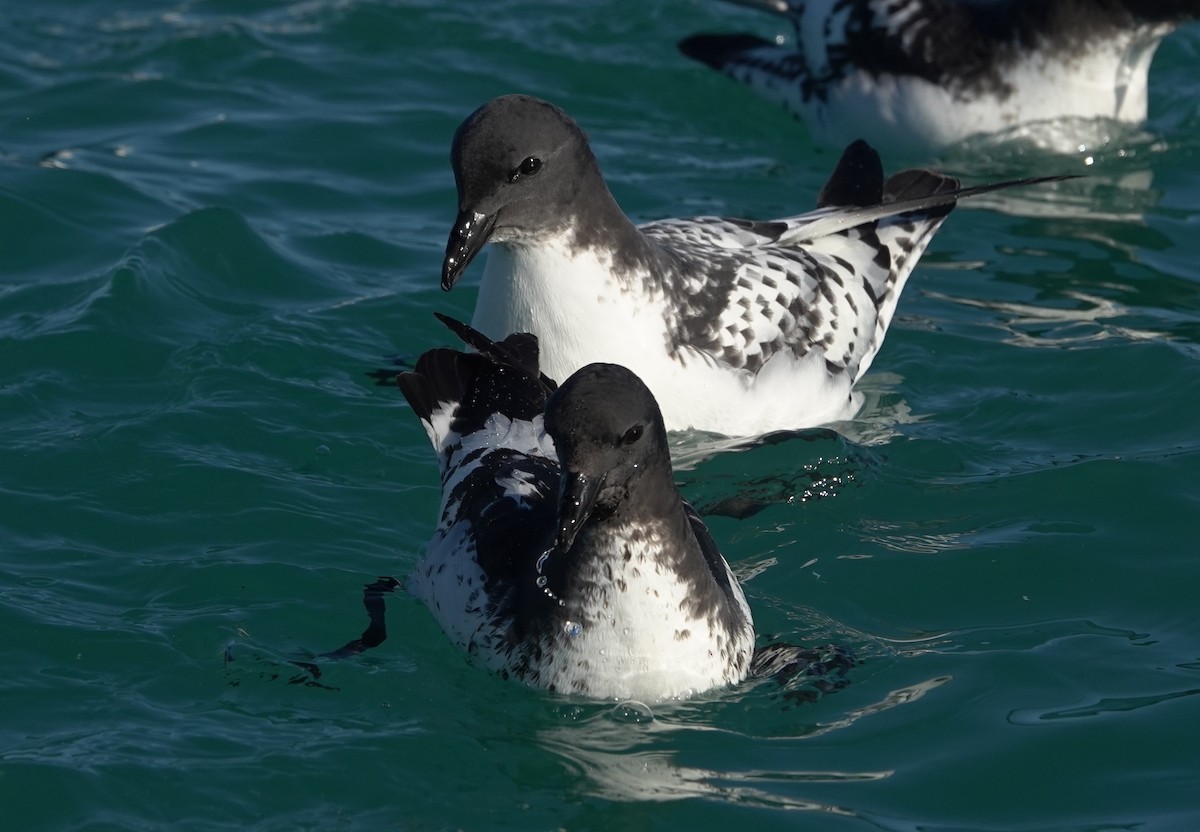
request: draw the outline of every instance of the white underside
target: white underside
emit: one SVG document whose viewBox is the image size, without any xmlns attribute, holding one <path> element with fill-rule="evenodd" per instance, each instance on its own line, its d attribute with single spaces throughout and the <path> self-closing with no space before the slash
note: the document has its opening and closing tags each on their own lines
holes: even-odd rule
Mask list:
<svg viewBox="0 0 1200 832">
<path fill-rule="evenodd" d="M 553 681 L 555 689 L 571 693 L 576 679 L 586 680 L 586 693 L 593 698 L 636 699 L 647 702 L 681 698 L 742 680 L 754 649 L 754 633 L 750 610 L 739 585 L 731 578 L 736 604 L 744 617 L 744 625 L 727 646 L 712 637 L 709 622 L 687 614 L 689 587 L 661 565 L 654 547 L 628 545 L 629 559 L 615 555 L 597 566 L 598 573 L 593 583 L 599 595 L 589 600 L 586 610 L 568 605 L 565 611 L 572 624 L 579 624 L 559 641 L 565 646 L 554 651 L 542 679 Z M 733 666 L 722 654 L 726 650 L 742 657 L 741 662 Z"/>
<path fill-rule="evenodd" d="M 634 552 L 630 560 L 610 559 L 602 580 L 594 581 L 600 595 L 589 600 L 588 611 L 575 604 L 567 606 L 564 630 L 542 646 L 543 661 L 526 681 L 535 686 L 600 699 L 633 699 L 650 702 L 678 699 L 742 681 L 750 664 L 755 638 L 750 611 L 741 589 L 733 580 L 735 603 L 745 617 L 745 625 L 726 646 L 711 639 L 708 622 L 686 615 L 688 588 L 656 566 L 654 551 Z M 417 565 L 408 582 L 410 590 L 425 602 L 450 639 L 484 667 L 494 671 L 512 670 L 507 630 L 497 630 L 485 613 L 487 602 L 482 571 L 475 562 L 469 524 L 460 521 L 434 535 L 424 559 Z M 732 666 L 722 655 L 724 649 L 742 658 Z"/>
<path fill-rule="evenodd" d="M 639 376 L 655 395 L 668 430 L 694 429 L 735 436 L 806 427 L 851 418 L 859 405 L 846 375 L 830 376 L 822 356 L 812 355 L 798 361 L 785 351 L 774 356 L 755 374 L 718 365 L 709 357 L 691 350 L 677 360 L 667 354 L 668 335 L 657 305 L 634 293 L 625 294 L 612 287 L 608 266 L 589 253 L 573 259 L 551 242 L 533 248 L 492 245 L 480 288 L 472 325 L 494 340 L 515 332 L 529 331 L 539 336 L 543 372 L 561 382 L 579 368 L 593 362 L 621 363 Z"/>
<path fill-rule="evenodd" d="M 1029 54 L 1006 74 L 1012 94 L 965 94 L 909 76 L 873 76 L 865 72 L 852 72 L 830 90 L 826 100 L 802 101 L 797 81 L 739 67 L 733 74 L 768 98 L 779 101 L 802 118 L 816 140 L 839 147 L 859 138 L 920 154 L 958 143 L 978 134 L 1002 134 L 1009 138 L 1024 138 L 1049 150 L 1068 153 L 1104 140 L 1107 129 L 1104 124 L 1086 125 L 1089 120 L 1108 120 L 1136 124 L 1146 119 L 1148 71 L 1157 45 L 1164 32 L 1130 33 L 1125 37 L 1096 45 L 1085 57 L 1066 61 L 1040 52 Z"/>
<path fill-rule="evenodd" d="M 663 542 L 650 533 L 630 534 L 614 529 L 612 546 L 621 550 L 593 562 L 594 574 L 582 574 L 581 585 L 591 588 L 589 596 L 569 602 L 563 611 L 568 624 L 542 644 L 541 658 L 526 679 L 531 685 L 601 699 L 636 699 L 647 702 L 677 699 L 742 680 L 753 652 L 754 634 L 750 610 L 739 585 L 728 575 L 743 624 L 727 645 L 706 620 L 689 614 L 689 586 L 660 564 Z M 481 430 L 461 438 L 449 430 L 447 414 L 439 409 L 427 426 L 441 457 L 452 446 L 453 456 L 443 459 L 443 499 L 439 514 L 443 519 L 408 580 L 408 590 L 423 600 L 451 640 L 483 666 L 496 671 L 512 671 L 521 654 L 512 652 L 508 621 L 493 620 L 484 572 L 476 562 L 475 529 L 452 500 L 456 485 L 479 464 L 478 460 L 459 465 L 479 449 L 507 448 L 537 457 L 555 458 L 554 447 L 542 428 L 542 416 L 532 422 L 514 421 L 495 414 Z M 518 512 L 523 498 L 550 498 L 517 469 L 497 472 L 498 481 L 517 502 L 505 505 Z M 742 660 L 729 662 L 730 652 Z"/>
</svg>

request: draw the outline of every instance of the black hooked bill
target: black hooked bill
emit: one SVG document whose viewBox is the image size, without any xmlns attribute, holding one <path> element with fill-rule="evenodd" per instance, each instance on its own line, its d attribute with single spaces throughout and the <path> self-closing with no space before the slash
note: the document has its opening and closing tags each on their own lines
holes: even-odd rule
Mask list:
<svg viewBox="0 0 1200 832">
<path fill-rule="evenodd" d="M 571 548 L 581 528 L 593 511 L 598 495 L 604 483 L 604 477 L 568 472 L 562 476 L 558 515 L 558 528 L 555 541 L 555 549 L 559 552 L 565 553 Z"/>
<path fill-rule="evenodd" d="M 479 252 L 488 239 L 496 221 L 496 216 L 464 210 L 458 216 L 449 237 L 443 264 L 441 284 L 443 291 L 449 291 L 456 284 L 462 273 Z"/>
</svg>

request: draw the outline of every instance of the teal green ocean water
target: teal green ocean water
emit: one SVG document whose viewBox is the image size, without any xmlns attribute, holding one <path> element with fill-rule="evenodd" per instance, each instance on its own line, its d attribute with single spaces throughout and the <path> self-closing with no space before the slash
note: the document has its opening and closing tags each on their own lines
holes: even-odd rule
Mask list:
<svg viewBox="0 0 1200 832">
<path fill-rule="evenodd" d="M 434 523 L 437 472 L 424 434 L 396 390 L 374 386 L 366 371 L 448 341 L 431 312 L 471 313 L 479 266 L 452 295 L 438 289 L 438 267 L 456 206 L 447 148 L 458 121 L 492 95 L 520 90 L 555 100 L 585 124 L 619 201 L 638 220 L 709 213 L 768 217 L 808 210 L 836 158 L 780 110 L 676 54 L 674 42 L 693 31 L 772 27 L 772 22 L 716 2 L 211 2 L 0 3 L 0 513 L 0 815 L 7 830 L 280 830 L 453 829 L 1190 830 L 1200 828 L 1200 122 L 1200 27 L 1173 34 L 1155 60 L 1148 127 L 1071 157 L 982 143 L 935 159 L 897 158 L 877 136 L 888 168 L 933 162 L 968 180 L 1073 172 L 1088 178 L 959 207 L 914 275 L 866 386 L 870 402 L 856 422 L 689 463 L 678 476 L 744 581 L 761 633 L 804 643 L 845 643 L 861 657 L 847 688 L 802 705 L 763 683 L 641 713 L 532 691 L 469 666 L 419 603 L 399 593 L 387 599 L 388 639 L 376 649 L 308 671 L 293 661 L 341 646 L 367 626 L 361 587 L 381 575 L 405 576 Z"/>
</svg>

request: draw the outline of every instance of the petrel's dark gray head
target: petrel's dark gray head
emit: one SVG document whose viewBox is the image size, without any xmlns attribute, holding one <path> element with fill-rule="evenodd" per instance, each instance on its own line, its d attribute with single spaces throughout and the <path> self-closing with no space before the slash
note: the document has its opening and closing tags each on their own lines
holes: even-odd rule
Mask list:
<svg viewBox="0 0 1200 832">
<path fill-rule="evenodd" d="M 458 215 L 449 237 L 442 272 L 442 288 L 449 291 L 486 242 L 530 238 L 552 229 L 572 216 L 571 203 L 583 188 L 606 189 L 584 133 L 564 111 L 545 101 L 527 95 L 509 95 L 492 100 L 471 114 L 457 129 L 450 154 L 458 193 Z"/>
<path fill-rule="evenodd" d="M 677 504 L 680 499 L 673 480 L 665 427 L 658 405 L 647 386 L 631 371 L 620 365 L 593 363 L 577 371 L 549 398 L 545 413 L 545 426 L 554 441 L 562 468 L 556 549 L 565 553 L 589 519 L 602 519 L 617 513 L 631 500 L 650 509 L 657 509 L 652 493 Z"/>
</svg>

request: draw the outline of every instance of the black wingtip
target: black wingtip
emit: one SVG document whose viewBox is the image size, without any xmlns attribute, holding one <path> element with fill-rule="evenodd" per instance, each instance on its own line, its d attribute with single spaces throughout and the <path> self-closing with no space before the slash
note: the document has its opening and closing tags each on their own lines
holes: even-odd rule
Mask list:
<svg viewBox="0 0 1200 832">
<path fill-rule="evenodd" d="M 716 70 L 723 70 L 728 63 L 748 51 L 773 45 L 771 42 L 755 35 L 746 33 L 724 34 L 709 34 L 703 33 L 690 36 L 679 42 L 678 47 L 681 53 L 687 57 L 702 63 Z"/>
<path fill-rule="evenodd" d="M 957 190 L 954 194 L 956 199 L 960 199 L 1000 190 L 1016 187 L 1025 187 L 1082 178 L 1086 178 L 1086 175 L 1078 174 L 1062 174 L 1045 176 L 1029 177 L 975 186 L 965 187 Z"/>
<path fill-rule="evenodd" d="M 883 203 L 901 202 L 906 200 L 961 193 L 961 183 L 958 179 L 925 169 L 907 169 L 889 177 L 884 184 L 883 193 Z M 922 210 L 921 216 L 930 219 L 947 216 L 957 206 L 957 197 L 947 200 L 939 205 L 932 205 Z"/>
<path fill-rule="evenodd" d="M 883 166 L 879 154 L 865 141 L 860 139 L 851 143 L 843 152 L 833 172 L 818 196 L 818 207 L 862 207 L 880 204 L 883 200 L 884 186 Z"/>
<path fill-rule="evenodd" d="M 883 196 L 884 202 L 896 202 L 908 199 L 955 192 L 960 190 L 961 182 L 956 178 L 925 169 L 908 169 L 895 174 L 885 182 Z"/>
<path fill-rule="evenodd" d="M 400 373 L 396 378 L 396 387 L 400 388 L 401 393 L 409 406 L 421 421 L 426 421 L 438 406 L 438 391 L 433 389 L 433 385 L 430 380 L 431 376 L 425 374 L 430 371 L 430 359 L 425 358 L 431 353 L 425 353 L 418 362 L 418 369 Z"/>
<path fill-rule="evenodd" d="M 439 312 L 433 312 L 434 316 L 463 342 L 477 351 L 487 354 L 495 347 L 495 342 L 464 322 Z"/>
<path fill-rule="evenodd" d="M 540 351 L 537 336 L 531 333 L 513 333 L 498 343 L 464 322 L 439 312 L 434 312 L 435 317 L 440 321 L 468 346 L 494 362 L 514 366 L 539 379 L 551 392 L 557 389 L 557 383 L 541 372 L 539 362 Z"/>
</svg>

